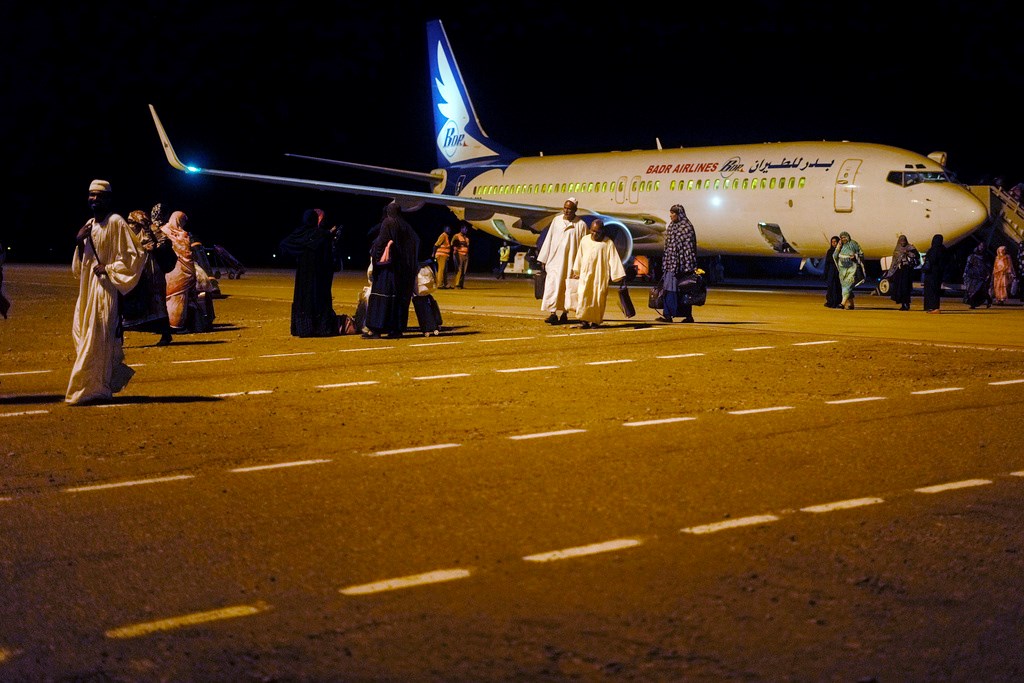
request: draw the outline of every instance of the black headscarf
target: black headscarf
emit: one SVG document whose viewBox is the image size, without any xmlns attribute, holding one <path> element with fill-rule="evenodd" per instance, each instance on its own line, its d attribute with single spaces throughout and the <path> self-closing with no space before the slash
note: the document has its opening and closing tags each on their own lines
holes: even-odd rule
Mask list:
<svg viewBox="0 0 1024 683">
<path fill-rule="evenodd" d="M 280 250 L 286 254 L 297 257 L 308 251 L 320 248 L 329 236 L 328 231 L 321 229 L 318 224 L 320 216 L 314 209 L 304 211 L 301 225 L 295 229 L 279 243 Z"/>
</svg>

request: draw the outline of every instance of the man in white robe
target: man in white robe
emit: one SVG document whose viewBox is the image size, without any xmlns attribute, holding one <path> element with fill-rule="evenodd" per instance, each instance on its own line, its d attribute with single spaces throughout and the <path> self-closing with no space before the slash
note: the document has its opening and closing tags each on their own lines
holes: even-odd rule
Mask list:
<svg viewBox="0 0 1024 683">
<path fill-rule="evenodd" d="M 568 322 L 567 310 L 574 308 L 574 300 L 576 293 L 576 282 L 570 279 L 572 268 L 580 242 L 587 233 L 586 223 L 576 216 L 577 200 L 571 197 L 563 204 L 563 215 L 553 218 L 544 241 L 537 256 L 537 261 L 543 264 L 545 273 L 545 283 L 544 292 L 541 302 L 541 311 L 550 313 L 545 322 L 551 324 L 563 324 Z"/>
<path fill-rule="evenodd" d="M 590 236 L 581 240 L 572 268 L 572 277 L 578 278 L 578 295 L 576 316 L 580 321 L 583 329 L 600 326 L 604 319 L 609 286 L 609 282 L 618 282 L 625 278 L 626 273 L 613 241 L 605 235 L 603 219 L 594 219 L 590 225 Z"/>
<path fill-rule="evenodd" d="M 93 216 L 78 232 L 76 248 L 72 264 L 72 272 L 79 280 L 79 292 L 74 314 L 72 330 L 76 359 L 72 369 L 65 400 L 70 406 L 109 401 L 113 394 L 124 388 L 135 372 L 124 363 L 123 340 L 119 333 L 118 293 L 127 294 L 141 277 L 146 260 L 146 255 L 132 229 L 119 214 L 113 212 L 110 182 L 95 179 L 90 185 L 88 199 Z"/>
</svg>

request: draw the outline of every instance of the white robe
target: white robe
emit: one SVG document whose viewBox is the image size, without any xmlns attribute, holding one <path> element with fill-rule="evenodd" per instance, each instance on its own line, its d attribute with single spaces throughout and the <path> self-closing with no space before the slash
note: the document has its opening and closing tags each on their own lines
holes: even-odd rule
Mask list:
<svg viewBox="0 0 1024 683">
<path fill-rule="evenodd" d="M 72 332 L 76 355 L 64 401 L 70 404 L 109 399 L 126 385 L 135 372 L 124 363 L 123 339 L 117 336 L 119 317 L 117 293 L 129 293 L 141 276 L 147 257 L 133 231 L 119 214 L 113 213 L 100 221 L 92 220 L 92 241 L 86 240 L 83 248 L 76 248 L 71 270 L 79 280 L 79 292 L 74 314 Z M 104 266 L 106 277 L 98 277 L 92 270 L 98 259 Z"/>
<path fill-rule="evenodd" d="M 625 277 L 625 271 L 613 241 L 608 236 L 598 243 L 589 235 L 581 240 L 571 271 L 579 274 L 576 316 L 579 320 L 592 323 L 602 323 L 604 318 L 609 286 L 609 282 L 619 280 Z"/>
<path fill-rule="evenodd" d="M 537 261 L 543 263 L 545 268 L 545 287 L 540 309 L 545 312 L 567 311 L 575 307 L 576 285 L 575 281 L 570 282 L 569 278 L 580 242 L 587 233 L 587 228 L 582 218 L 568 223 L 563 216 L 559 215 L 552 220 L 546 237 L 537 256 Z M 565 301 L 568 292 L 569 302 Z"/>
</svg>

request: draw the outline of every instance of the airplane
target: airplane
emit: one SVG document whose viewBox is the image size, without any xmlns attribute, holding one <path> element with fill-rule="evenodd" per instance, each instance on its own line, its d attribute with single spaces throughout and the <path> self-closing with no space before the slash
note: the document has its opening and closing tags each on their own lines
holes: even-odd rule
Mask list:
<svg viewBox="0 0 1024 683">
<path fill-rule="evenodd" d="M 407 212 L 429 204 L 445 206 L 477 230 L 531 248 L 569 197 L 577 198 L 578 214 L 587 222 L 602 217 L 625 264 L 636 254 L 661 256 L 670 206 L 681 203 L 696 228 L 698 256 L 760 256 L 819 259 L 827 248 L 830 237 L 846 230 L 860 245 L 867 260 L 888 257 L 901 233 L 913 244 L 929 245 L 934 234 L 942 234 L 947 246 L 955 244 L 988 221 L 988 208 L 945 169 L 946 155 L 942 151 L 925 155 L 882 144 L 841 141 L 806 141 L 665 149 L 656 138 L 656 149 L 555 155 L 521 156 L 487 136 L 480 122 L 440 19 L 426 23 L 437 167 L 427 173 L 295 154 L 289 156 L 425 182 L 429 192 L 186 166 L 179 160 L 152 103 L 149 108 L 169 164 L 185 172 L 396 200 Z"/>
</svg>

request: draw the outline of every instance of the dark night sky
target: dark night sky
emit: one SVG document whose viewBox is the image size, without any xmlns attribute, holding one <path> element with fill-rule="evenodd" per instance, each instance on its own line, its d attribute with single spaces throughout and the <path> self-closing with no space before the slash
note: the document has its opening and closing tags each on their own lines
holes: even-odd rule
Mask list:
<svg viewBox="0 0 1024 683">
<path fill-rule="evenodd" d="M 262 4 L 211 0 L 158 3 L 141 0 L 131 3 L 75 4 L 57 12 L 49 3 L 14 3 L 0 28 L 6 48 L 1 111 L 15 213 L 0 228 L 11 261 L 69 262 L 75 230 L 88 218 L 85 189 L 94 176 L 111 180 L 120 213 L 162 202 L 190 214 L 192 231 L 207 244 L 220 243 L 250 266 L 272 265 L 275 244 L 312 205 L 324 208 L 332 221 L 344 224 L 353 263 L 365 264 L 365 231 L 378 219 L 383 201 L 181 174 L 166 164 L 146 104 L 155 104 L 178 153 L 185 161 L 219 169 L 282 174 L 423 189 L 420 185 L 283 157 L 289 152 L 420 170 L 434 167 L 425 42 L 425 21 L 442 18 L 481 122 L 490 136 L 525 155 L 653 148 L 657 136 L 665 147 L 808 139 L 844 139 L 896 145 L 922 153 L 947 151 L 949 168 L 967 182 L 1001 173 L 1010 183 L 1024 179 L 1023 139 L 1016 124 L 1024 51 L 1024 23 L 1008 3 L 933 2 L 908 5 L 895 14 L 896 3 L 737 3 L 674 3 L 667 10 L 627 3 L 600 10 L 600 5 L 544 2 L 490 3 L 299 2 Z M 424 241 L 432 241 L 447 212 L 427 209 L 411 216 Z"/>
</svg>

